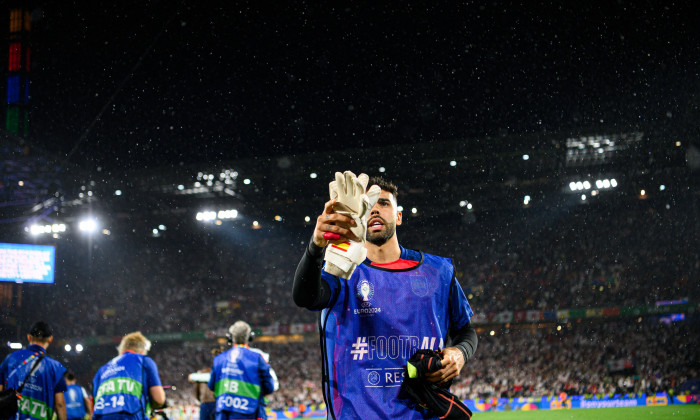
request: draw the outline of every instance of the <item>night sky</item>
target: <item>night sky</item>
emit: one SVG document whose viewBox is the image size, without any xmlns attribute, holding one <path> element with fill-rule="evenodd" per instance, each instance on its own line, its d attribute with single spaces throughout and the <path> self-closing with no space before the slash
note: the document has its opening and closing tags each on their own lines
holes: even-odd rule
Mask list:
<svg viewBox="0 0 700 420">
<path fill-rule="evenodd" d="M 700 85 L 697 14 L 692 2 L 603 2 L 605 6 L 558 1 L 547 2 L 536 6 L 479 2 L 427 6 L 403 2 L 386 5 L 331 2 L 320 6 L 311 2 L 181 2 L 154 1 L 56 2 L 33 5 L 30 142 L 89 170 L 145 168 L 196 162 L 212 163 L 254 156 L 492 136 L 501 136 L 505 145 L 510 134 L 575 132 L 608 127 L 640 128 L 697 126 Z"/>
</svg>

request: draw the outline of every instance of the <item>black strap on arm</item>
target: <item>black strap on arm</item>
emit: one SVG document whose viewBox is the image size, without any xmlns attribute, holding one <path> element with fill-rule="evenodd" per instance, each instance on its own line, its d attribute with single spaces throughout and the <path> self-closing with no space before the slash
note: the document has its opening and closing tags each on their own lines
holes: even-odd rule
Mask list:
<svg viewBox="0 0 700 420">
<path fill-rule="evenodd" d="M 26 383 L 29 378 L 33 373 L 38 366 L 41 361 L 45 356 L 45 353 L 41 353 L 41 355 L 37 358 L 29 372 L 20 386 L 17 390 L 16 392 L 20 395 Z"/>
</svg>

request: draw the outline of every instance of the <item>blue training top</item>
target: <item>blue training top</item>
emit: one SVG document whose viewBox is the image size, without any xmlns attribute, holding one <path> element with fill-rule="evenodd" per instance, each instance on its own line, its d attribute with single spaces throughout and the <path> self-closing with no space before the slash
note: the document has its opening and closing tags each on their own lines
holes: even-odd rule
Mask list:
<svg viewBox="0 0 700 420">
<path fill-rule="evenodd" d="M 68 419 L 82 419 L 87 414 L 84 400 L 87 398 L 87 394 L 83 387 L 73 384 L 75 385 L 68 385 L 64 394 Z"/>
<path fill-rule="evenodd" d="M 94 416 L 120 415 L 128 414 L 134 417 L 146 420 L 150 409 L 150 402 L 149 389 L 154 386 L 160 386 L 161 384 L 156 364 L 150 357 L 128 351 L 116 357 L 99 369 L 93 380 Z"/>
<path fill-rule="evenodd" d="M 403 377 L 403 369 L 411 355 L 418 349 L 443 349 L 449 332 L 461 329 L 469 323 L 473 312 L 461 287 L 455 277 L 455 270 L 450 259 L 401 248 L 401 259 L 419 261 L 416 266 L 402 269 L 391 269 L 373 266 L 369 260 L 357 267 L 350 279 L 339 278 L 322 271 L 322 277 L 332 290 L 328 308 L 323 310 L 321 315 L 324 388 L 330 419 L 425 419 L 422 414 L 409 406 L 410 402 L 398 397 Z"/>
<path fill-rule="evenodd" d="M 45 355 L 33 373 L 28 379 L 22 391 L 22 398 L 18 403 L 19 420 L 49 420 L 53 417 L 54 399 L 55 394 L 66 390 L 64 375 L 66 370 L 61 363 Z M 35 361 L 40 355 L 45 353 L 45 349 L 38 345 L 33 344 L 22 350 L 16 351 L 7 356 L 0 366 L 0 382 L 8 389 L 18 389 L 27 376 Z"/>
<path fill-rule="evenodd" d="M 216 420 L 225 420 L 235 418 L 252 418 L 265 419 L 266 417 L 263 397 L 274 391 L 274 381 L 270 373 L 270 366 L 259 352 L 252 350 L 246 345 L 234 345 L 231 349 L 214 357 L 212 370 L 208 386 L 214 392 L 216 399 Z"/>
</svg>

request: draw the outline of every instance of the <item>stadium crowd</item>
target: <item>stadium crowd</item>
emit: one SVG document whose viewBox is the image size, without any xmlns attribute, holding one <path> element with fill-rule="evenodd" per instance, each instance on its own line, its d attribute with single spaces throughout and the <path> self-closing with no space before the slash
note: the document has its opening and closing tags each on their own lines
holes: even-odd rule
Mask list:
<svg viewBox="0 0 700 420">
<path fill-rule="evenodd" d="M 545 210 L 525 209 L 495 214 L 476 214 L 476 220 L 454 216 L 440 219 L 407 217 L 397 235 L 404 246 L 453 257 L 460 281 L 476 313 L 508 310 L 582 308 L 628 305 L 654 305 L 656 301 L 684 299 L 697 303 L 700 297 L 700 223 L 695 201 L 674 202 L 643 200 L 623 201 Z M 315 314 L 295 307 L 290 296 L 293 273 L 311 230 L 281 226 L 245 232 L 198 226 L 167 230 L 162 237 L 106 237 L 90 243 L 69 237 L 57 244 L 57 284 L 53 289 L 35 287 L 30 298 L 40 303 L 62 337 L 112 336 L 138 330 L 148 333 L 167 332 L 211 331 L 225 327 L 237 319 L 245 319 L 257 329 L 274 324 L 315 323 Z M 694 346 L 699 337 L 698 319 L 690 316 L 688 321 L 666 325 L 654 317 L 563 324 L 563 330 L 493 326 L 481 331 L 479 348 L 452 389 L 461 398 L 476 398 L 554 395 L 560 392 L 594 394 L 667 390 L 698 376 L 699 361 Z M 317 341 L 307 337 L 307 342 L 280 344 L 262 342 L 254 344 L 271 354 L 271 363 L 280 380 L 280 390 L 269 398 L 271 408 L 320 404 L 320 355 Z M 187 375 L 209 364 L 209 342 L 154 345 L 153 354 L 165 383 L 176 385 L 179 391 L 168 393 L 180 405 L 195 405 Z M 608 361 L 632 359 L 635 368 L 625 372 L 610 371 Z M 102 363 L 112 357 L 106 352 L 91 358 Z M 82 377 L 86 386 L 91 378 Z"/>
</svg>

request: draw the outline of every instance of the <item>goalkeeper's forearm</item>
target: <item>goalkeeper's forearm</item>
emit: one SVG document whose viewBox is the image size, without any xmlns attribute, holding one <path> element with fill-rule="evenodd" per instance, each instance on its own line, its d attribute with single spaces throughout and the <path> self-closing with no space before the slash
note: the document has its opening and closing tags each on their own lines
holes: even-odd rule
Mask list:
<svg viewBox="0 0 700 420">
<path fill-rule="evenodd" d="M 324 248 L 318 247 L 312 240 L 306 248 L 295 272 L 293 288 L 293 300 L 297 306 L 309 309 L 320 309 L 325 307 L 330 299 L 331 292 L 326 282 L 322 279 L 321 274 Z"/>
</svg>

